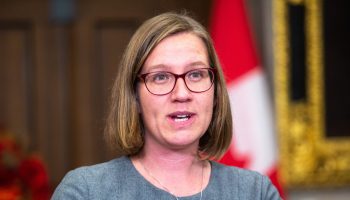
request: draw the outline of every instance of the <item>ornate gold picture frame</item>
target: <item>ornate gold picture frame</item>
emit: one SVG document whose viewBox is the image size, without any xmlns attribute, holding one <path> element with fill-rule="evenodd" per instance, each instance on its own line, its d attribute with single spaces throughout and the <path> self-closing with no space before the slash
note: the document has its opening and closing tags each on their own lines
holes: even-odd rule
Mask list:
<svg viewBox="0 0 350 200">
<path fill-rule="evenodd" d="M 281 176 L 285 184 L 289 188 L 329 186 L 342 186 L 350 184 L 350 137 L 327 137 L 325 126 L 325 95 L 323 47 L 323 43 L 322 0 L 273 0 L 274 56 L 275 67 L 274 71 L 277 129 L 279 136 L 279 140 Z M 290 96 L 291 92 L 291 45 L 290 41 L 292 32 L 290 30 L 290 6 L 299 6 L 303 6 L 304 14 L 305 58 L 305 93 L 306 99 L 292 100 Z"/>
</svg>

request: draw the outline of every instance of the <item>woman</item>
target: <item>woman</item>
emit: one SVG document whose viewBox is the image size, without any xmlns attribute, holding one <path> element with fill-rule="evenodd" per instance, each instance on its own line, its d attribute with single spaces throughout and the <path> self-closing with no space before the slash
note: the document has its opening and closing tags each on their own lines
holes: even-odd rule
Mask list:
<svg viewBox="0 0 350 200">
<path fill-rule="evenodd" d="M 225 166 L 211 160 L 220 158 L 229 146 L 232 134 L 232 121 L 228 96 L 221 68 L 209 35 L 200 24 L 188 16 L 172 13 L 165 13 L 148 20 L 138 29 L 132 38 L 123 56 L 112 93 L 111 109 L 106 128 L 106 136 L 112 147 L 116 148 L 123 156 L 108 162 L 88 167 L 79 168 L 68 173 L 55 191 L 52 199 L 189 199 L 250 199 L 279 199 L 278 192 L 271 184 L 268 178 L 257 173 L 232 167 Z"/>
</svg>

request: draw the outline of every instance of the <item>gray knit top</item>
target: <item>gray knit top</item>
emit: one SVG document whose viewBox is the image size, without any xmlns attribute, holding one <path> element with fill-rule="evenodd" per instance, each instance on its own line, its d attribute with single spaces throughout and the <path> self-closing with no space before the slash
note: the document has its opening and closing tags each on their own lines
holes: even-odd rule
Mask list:
<svg viewBox="0 0 350 200">
<path fill-rule="evenodd" d="M 80 199 L 89 200 L 105 200 L 109 199 L 122 200 L 175 200 L 176 198 L 167 192 L 154 186 L 143 177 L 136 169 L 128 157 L 121 157 L 111 161 L 87 167 L 81 167 L 69 172 L 63 179 L 56 189 L 51 200 L 76 200 Z M 278 192 L 267 177 L 260 174 L 259 173 L 223 165 L 216 162 L 210 161 L 211 165 L 211 174 L 209 183 L 203 191 L 202 200 L 256 200 L 260 199 L 269 200 L 276 200 L 280 199 Z M 182 200 L 200 200 L 200 193 L 191 196 L 179 197 Z"/>
</svg>

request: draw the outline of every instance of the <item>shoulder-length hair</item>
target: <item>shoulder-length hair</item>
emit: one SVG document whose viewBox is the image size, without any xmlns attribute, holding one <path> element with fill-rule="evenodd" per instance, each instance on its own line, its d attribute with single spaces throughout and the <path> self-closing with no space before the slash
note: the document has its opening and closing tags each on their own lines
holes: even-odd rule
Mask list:
<svg viewBox="0 0 350 200">
<path fill-rule="evenodd" d="M 187 32 L 192 33 L 201 38 L 206 46 L 208 54 L 210 67 L 215 68 L 216 72 L 214 86 L 215 88 L 213 113 L 211 122 L 205 134 L 200 138 L 198 153 L 202 159 L 219 159 L 225 152 L 230 144 L 232 136 L 232 119 L 230 105 L 228 95 L 222 70 L 211 39 L 208 33 L 201 24 L 185 14 L 169 13 L 164 13 L 145 21 L 133 35 L 122 57 L 111 95 L 110 109 L 105 129 L 105 136 L 107 141 L 111 147 L 117 150 L 119 155 L 133 155 L 138 153 L 142 148 L 144 143 L 143 136 L 143 123 L 139 113 L 137 101 L 136 85 L 138 80 L 137 76 L 149 55 L 156 46 L 165 38 L 175 34 Z"/>
</svg>

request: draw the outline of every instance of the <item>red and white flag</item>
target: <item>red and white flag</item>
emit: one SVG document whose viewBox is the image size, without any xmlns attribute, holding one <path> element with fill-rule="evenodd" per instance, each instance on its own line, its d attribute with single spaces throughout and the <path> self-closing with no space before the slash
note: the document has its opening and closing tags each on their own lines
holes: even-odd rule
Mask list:
<svg viewBox="0 0 350 200">
<path fill-rule="evenodd" d="M 211 26 L 211 32 L 215 47 L 222 65 L 227 83 L 233 116 L 233 138 L 231 146 L 229 150 L 222 159 L 221 162 L 227 164 L 254 170 L 269 176 L 282 195 L 282 189 L 278 181 L 277 174 L 277 160 L 278 162 L 276 139 L 271 101 L 269 94 L 265 77 L 257 56 L 245 11 L 244 0 L 214 0 Z"/>
</svg>

